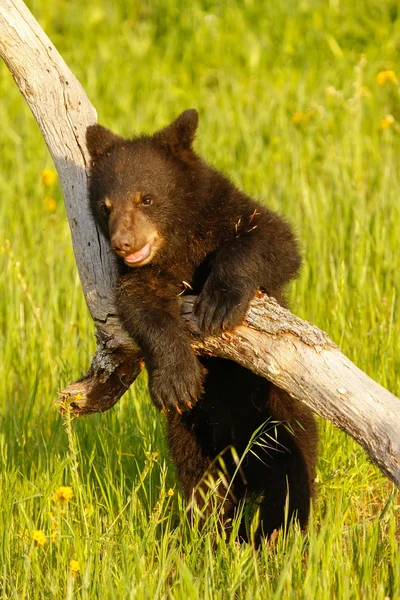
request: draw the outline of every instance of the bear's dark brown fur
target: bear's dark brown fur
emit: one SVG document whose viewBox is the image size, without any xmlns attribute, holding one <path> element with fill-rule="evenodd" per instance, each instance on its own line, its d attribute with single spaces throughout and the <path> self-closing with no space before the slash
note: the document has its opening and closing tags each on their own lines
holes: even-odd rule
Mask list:
<svg viewBox="0 0 400 600">
<path fill-rule="evenodd" d="M 120 317 L 126 329 L 142 350 L 148 371 L 150 392 L 153 403 L 167 414 L 169 446 L 185 497 L 203 504 L 207 475 L 216 480 L 216 497 L 226 524 L 243 500 L 251 496 L 262 498 L 260 513 L 263 532 L 268 535 L 283 524 L 287 500 L 289 518 L 296 515 L 303 527 L 307 524 L 317 453 L 317 436 L 315 422 L 309 410 L 267 381 L 233 362 L 212 357 L 195 357 L 180 312 L 180 298 L 187 290 L 198 296 L 195 308 L 204 334 L 216 334 L 241 323 L 249 303 L 259 288 L 283 302 L 284 285 L 298 272 L 300 261 L 297 243 L 290 227 L 280 216 L 258 204 L 238 189 L 224 176 L 206 164 L 192 148 L 198 121 L 196 110 L 186 110 L 170 125 L 151 136 L 145 135 L 127 141 L 97 124 L 88 128 L 87 143 L 91 158 L 90 199 L 92 211 L 121 261 L 121 274 L 116 292 L 116 302 Z M 244 454 L 256 429 L 259 435 L 239 466 L 236 457 Z M 225 475 L 217 460 L 223 456 Z"/>
</svg>

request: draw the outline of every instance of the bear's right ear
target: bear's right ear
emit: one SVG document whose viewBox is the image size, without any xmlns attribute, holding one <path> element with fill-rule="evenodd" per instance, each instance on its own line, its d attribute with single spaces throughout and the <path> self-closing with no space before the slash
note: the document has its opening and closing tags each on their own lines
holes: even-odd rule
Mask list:
<svg viewBox="0 0 400 600">
<path fill-rule="evenodd" d="M 195 137 L 198 124 L 198 112 L 194 109 L 187 109 L 178 116 L 171 124 L 155 133 L 153 137 L 169 147 L 173 153 L 179 153 L 180 150 L 190 150 Z"/>
<path fill-rule="evenodd" d="M 95 124 L 88 127 L 86 131 L 86 143 L 88 151 L 92 160 L 95 160 L 102 156 L 113 146 L 118 143 L 123 142 L 123 138 L 113 133 L 99 124 Z"/>
</svg>

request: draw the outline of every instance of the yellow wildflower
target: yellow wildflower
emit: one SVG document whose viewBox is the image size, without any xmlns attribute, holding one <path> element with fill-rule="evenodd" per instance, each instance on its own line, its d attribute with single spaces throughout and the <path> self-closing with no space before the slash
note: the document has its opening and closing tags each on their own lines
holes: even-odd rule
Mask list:
<svg viewBox="0 0 400 600">
<path fill-rule="evenodd" d="M 56 173 L 53 170 L 49 169 L 43 169 L 40 173 L 42 183 L 46 186 L 51 186 L 55 181 L 57 177 Z"/>
<path fill-rule="evenodd" d="M 52 543 L 53 541 L 53 543 L 57 541 L 57 531 L 55 531 L 51 534 L 50 539 Z"/>
<path fill-rule="evenodd" d="M 69 486 L 60 486 L 55 492 L 51 498 L 52 501 L 56 504 L 66 505 L 72 498 L 73 496 L 73 491 L 71 487 Z"/>
<path fill-rule="evenodd" d="M 292 117 L 292 123 L 297 124 L 298 124 L 307 120 L 306 115 L 305 113 L 301 112 L 296 112 Z"/>
<path fill-rule="evenodd" d="M 47 543 L 46 537 L 43 531 L 41 530 L 34 530 L 32 534 L 32 538 L 35 544 L 35 546 L 43 546 Z"/>
<path fill-rule="evenodd" d="M 296 125 L 299 124 L 308 122 L 309 120 L 317 114 L 317 110 L 313 109 L 312 109 L 305 113 L 303 112 L 296 112 L 292 117 L 292 123 Z"/>
<path fill-rule="evenodd" d="M 380 123 L 380 127 L 382 130 L 390 128 L 395 122 L 395 120 L 393 116 L 389 114 L 390 115 L 387 115 L 382 119 Z"/>
<path fill-rule="evenodd" d="M 397 84 L 398 82 L 397 76 L 393 70 L 383 70 L 385 71 L 381 71 L 377 74 L 376 81 L 379 86 L 382 86 L 388 83 L 393 84 Z"/>
<path fill-rule="evenodd" d="M 78 560 L 73 559 L 71 560 L 70 561 L 70 570 L 71 572 L 74 577 L 80 572 L 80 565 Z"/>
<path fill-rule="evenodd" d="M 55 199 L 49 196 L 46 196 L 44 200 L 44 202 L 46 206 L 49 211 L 54 212 L 56 208 L 56 203 Z"/>
<path fill-rule="evenodd" d="M 170 488 L 167 493 L 168 496 L 172 497 L 174 494 L 174 490 L 171 488 Z"/>
</svg>

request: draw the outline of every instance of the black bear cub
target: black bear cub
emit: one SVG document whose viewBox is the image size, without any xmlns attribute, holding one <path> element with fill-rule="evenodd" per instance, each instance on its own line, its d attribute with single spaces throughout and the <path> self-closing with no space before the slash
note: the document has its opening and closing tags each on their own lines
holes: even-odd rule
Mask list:
<svg viewBox="0 0 400 600">
<path fill-rule="evenodd" d="M 252 298 L 260 289 L 284 303 L 284 287 L 298 272 L 301 259 L 292 229 L 283 218 L 257 203 L 235 187 L 229 179 L 206 164 L 192 148 L 198 122 L 196 110 L 185 110 L 173 123 L 151 135 L 141 135 L 128 141 L 97 124 L 87 129 L 87 145 L 91 157 L 90 202 L 94 217 L 110 240 L 113 249 L 121 260 L 121 274 L 116 291 L 116 305 L 125 328 L 141 349 L 148 372 L 151 398 L 156 407 L 166 412 L 170 450 L 185 497 L 206 510 L 205 497 L 212 486 L 221 520 L 227 528 L 239 506 L 248 498 L 256 498 L 260 506 L 260 521 L 263 534 L 267 536 L 284 524 L 286 509 L 289 518 L 297 518 L 303 528 L 307 525 L 317 454 L 317 435 L 315 422 L 309 410 L 269 382 L 231 361 L 210 357 L 196 357 L 180 314 L 181 297 L 187 290 L 198 297 L 194 308 L 204 335 L 230 330 L 241 323 Z M 257 442 L 246 452 L 250 440 L 257 429 Z"/>
</svg>

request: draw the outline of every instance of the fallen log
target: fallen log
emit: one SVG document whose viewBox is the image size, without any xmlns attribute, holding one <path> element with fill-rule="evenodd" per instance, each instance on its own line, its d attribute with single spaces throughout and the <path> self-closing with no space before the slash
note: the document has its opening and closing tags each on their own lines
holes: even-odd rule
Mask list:
<svg viewBox="0 0 400 600">
<path fill-rule="evenodd" d="M 86 375 L 60 392 L 61 400 L 70 402 L 72 414 L 79 415 L 105 411 L 113 406 L 134 381 L 143 365 L 139 351 L 124 331 L 117 317 L 113 301 L 113 291 L 116 275 L 116 260 L 107 242 L 98 230 L 89 212 L 87 199 L 88 157 L 85 141 L 86 127 L 96 122 L 96 113 L 84 91 L 44 32 L 21 0 L 0 0 L 0 52 L 39 125 L 58 172 L 63 190 L 77 266 L 87 304 L 96 327 L 97 350 Z M 309 407 L 316 413 L 345 431 L 361 444 L 378 467 L 400 488 L 400 400 L 371 379 L 342 354 L 323 332 L 298 318 L 271 299 L 264 296 L 252 301 L 244 325 L 220 336 L 200 339 L 196 321 L 192 313 L 193 298 L 187 297 L 182 300 L 182 309 L 193 336 L 193 346 L 196 351 L 232 359 L 270 380 Z"/>
</svg>

